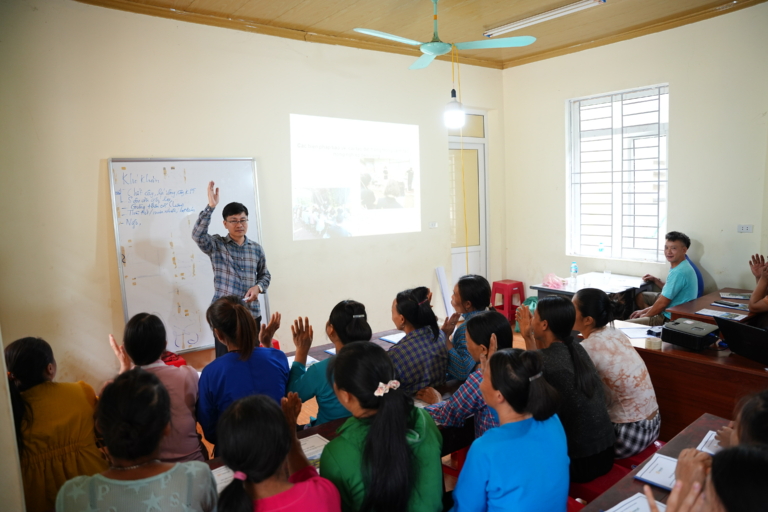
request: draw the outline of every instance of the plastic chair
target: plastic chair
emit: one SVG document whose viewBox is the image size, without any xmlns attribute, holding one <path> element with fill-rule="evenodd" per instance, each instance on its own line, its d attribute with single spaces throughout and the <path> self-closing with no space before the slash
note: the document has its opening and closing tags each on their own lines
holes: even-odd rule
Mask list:
<svg viewBox="0 0 768 512">
<path fill-rule="evenodd" d="M 609 489 L 625 476 L 631 472 L 624 467 L 615 464 L 608 473 L 589 482 L 583 483 L 570 483 L 569 496 L 573 498 L 578 498 L 584 500 L 589 503 Z"/>
<path fill-rule="evenodd" d="M 455 452 L 451 453 L 451 462 L 452 466 L 442 465 L 442 470 L 444 474 L 452 476 L 458 478 L 460 472 L 466 460 L 467 454 L 470 446 L 468 446 Z"/>
<path fill-rule="evenodd" d="M 634 469 L 660 449 L 665 443 L 659 440 L 655 441 L 645 449 L 639 453 L 623 459 L 615 459 L 615 464 L 619 465 L 630 470 Z"/>
<path fill-rule="evenodd" d="M 584 508 L 585 506 L 586 505 L 569 496 L 567 502 L 567 507 L 566 511 L 569 512 L 577 512 Z"/>
<path fill-rule="evenodd" d="M 686 255 L 685 257 L 688 261 L 692 267 L 695 273 L 697 278 L 698 292 L 697 298 L 701 298 L 704 294 L 704 286 L 703 277 L 699 269 L 693 261 Z"/>
<path fill-rule="evenodd" d="M 507 317 L 512 322 L 514 321 L 516 308 L 525 300 L 524 284 L 520 281 L 508 280 L 502 280 L 500 281 L 494 281 L 492 285 L 491 302 L 492 307 Z M 502 304 L 496 306 L 496 300 L 497 294 L 502 296 Z M 518 306 L 513 304 L 513 297 L 518 296 L 519 302 Z"/>
</svg>

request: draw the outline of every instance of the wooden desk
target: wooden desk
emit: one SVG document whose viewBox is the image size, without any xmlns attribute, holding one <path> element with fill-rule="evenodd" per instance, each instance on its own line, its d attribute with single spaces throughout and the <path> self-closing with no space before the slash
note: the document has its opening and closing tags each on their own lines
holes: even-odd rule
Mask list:
<svg viewBox="0 0 768 512">
<path fill-rule="evenodd" d="M 751 294 L 752 290 L 732 288 L 724 288 L 715 292 L 708 294 L 689 302 L 672 307 L 667 310 L 671 315 L 671 320 L 676 320 L 680 318 L 692 319 L 711 324 L 716 324 L 714 317 L 709 316 L 697 315 L 696 312 L 702 309 L 710 309 L 729 313 L 744 314 L 748 315 L 742 322 L 747 321 L 756 315 L 734 309 L 715 306 L 711 305 L 715 300 L 721 300 L 720 293 L 746 293 Z M 734 302 L 748 304 L 749 300 L 724 299 Z"/>
<path fill-rule="evenodd" d="M 657 453 L 678 459 L 681 450 L 688 448 L 696 448 L 710 430 L 717 430 L 726 425 L 729 420 L 710 414 L 703 414 L 689 425 L 681 432 L 660 449 Z M 604 493 L 585 507 L 582 512 L 594 512 L 607 510 L 638 492 L 643 493 L 643 483 L 634 478 L 638 471 L 645 465 L 646 461 Z M 655 486 L 650 486 L 657 501 L 665 503 L 670 493 Z"/>
<path fill-rule="evenodd" d="M 764 365 L 725 350 L 719 351 L 712 347 L 697 352 L 664 342 L 660 349 L 648 348 L 645 339 L 631 339 L 632 344 L 646 364 L 656 393 L 661 415 L 661 426 L 660 439 L 665 441 L 672 438 L 702 414 L 706 412 L 730 419 L 736 405 L 742 396 L 768 388 L 768 373 Z M 616 327 L 629 327 L 638 328 L 638 324 L 616 321 Z"/>
</svg>

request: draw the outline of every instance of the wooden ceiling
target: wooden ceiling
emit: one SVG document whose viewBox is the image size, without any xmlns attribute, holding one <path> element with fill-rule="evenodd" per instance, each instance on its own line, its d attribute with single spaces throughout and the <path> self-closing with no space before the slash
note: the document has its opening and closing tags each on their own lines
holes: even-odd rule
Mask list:
<svg viewBox="0 0 768 512">
<path fill-rule="evenodd" d="M 419 48 L 356 33 L 353 28 L 369 28 L 420 41 L 430 41 L 432 36 L 432 3 L 428 0 L 78 0 L 84 3 L 180 20 L 321 43 L 341 45 L 408 55 L 420 56 Z M 462 63 L 502 69 L 612 43 L 695 22 L 761 3 L 767 0 L 608 0 L 605 4 L 496 37 L 527 35 L 535 36 L 538 41 L 527 47 L 506 49 L 462 50 L 459 55 Z M 439 0 L 439 34 L 442 41 L 454 43 L 484 39 L 484 31 L 570 4 L 576 0 Z M 451 60 L 449 56 L 438 57 L 443 60 Z"/>
</svg>

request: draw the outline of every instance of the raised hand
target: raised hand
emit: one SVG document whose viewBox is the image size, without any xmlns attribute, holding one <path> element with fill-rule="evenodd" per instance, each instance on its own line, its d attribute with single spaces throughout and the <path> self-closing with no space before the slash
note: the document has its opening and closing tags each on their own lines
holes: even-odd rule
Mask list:
<svg viewBox="0 0 768 512">
<path fill-rule="evenodd" d="M 458 313 L 453 313 L 451 316 L 446 318 L 441 328 L 441 329 L 445 334 L 447 339 L 452 335 L 455 328 L 461 315 Z"/>
<path fill-rule="evenodd" d="M 271 348 L 272 346 L 272 340 L 276 331 L 279 329 L 281 322 L 281 314 L 278 312 L 274 312 L 271 316 L 270 320 L 268 324 L 261 324 L 261 328 L 259 334 L 259 341 L 261 346 Z"/>
<path fill-rule="evenodd" d="M 526 350 L 534 350 L 537 348 L 534 339 L 532 329 L 532 315 L 529 308 L 526 306 L 521 306 L 517 308 L 515 317 L 520 327 L 520 331 L 524 338 L 526 345 Z"/>
<path fill-rule="evenodd" d="M 292 323 L 291 330 L 294 344 L 296 349 L 295 361 L 306 365 L 307 356 L 313 340 L 313 329 L 309 322 L 307 317 L 303 318 L 300 317 Z"/>
<path fill-rule="evenodd" d="M 416 398 L 425 402 L 431 405 L 436 404 L 442 401 L 442 396 L 435 388 L 431 387 L 427 387 L 418 391 L 415 396 Z"/>
<path fill-rule="evenodd" d="M 120 364 L 119 374 L 129 370 L 132 368 L 133 363 L 130 357 L 126 352 L 124 345 L 118 346 L 117 342 L 111 333 L 109 336 L 109 341 L 113 351 Z"/>
<path fill-rule="evenodd" d="M 217 186 L 214 190 L 215 185 L 213 181 L 210 181 L 207 189 L 208 195 L 208 203 L 211 208 L 215 208 L 219 202 L 219 189 Z"/>
<path fill-rule="evenodd" d="M 281 407 L 289 426 L 295 430 L 295 425 L 297 424 L 297 420 L 302 408 L 302 403 L 297 393 L 293 392 L 289 392 L 286 397 L 281 398 Z"/>
<path fill-rule="evenodd" d="M 766 267 L 765 257 L 759 254 L 756 254 L 751 257 L 749 264 L 750 270 L 755 278 L 758 279 L 761 277 L 763 269 Z"/>
</svg>

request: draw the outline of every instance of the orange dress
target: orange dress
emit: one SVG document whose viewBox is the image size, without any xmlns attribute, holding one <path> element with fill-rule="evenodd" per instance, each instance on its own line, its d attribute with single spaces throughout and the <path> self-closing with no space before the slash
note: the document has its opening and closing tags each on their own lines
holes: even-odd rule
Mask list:
<svg viewBox="0 0 768 512">
<path fill-rule="evenodd" d="M 80 380 L 76 383 L 62 383 L 46 382 L 33 387 L 21 393 L 31 409 L 31 425 L 25 422 L 23 433 L 25 449 L 21 459 L 21 467 L 27 512 L 41 512 L 53 510 L 58 490 L 68 480 L 80 475 L 92 475 L 106 470 L 108 465 L 95 443 L 94 416 L 96 398 L 93 388 Z"/>
</svg>

